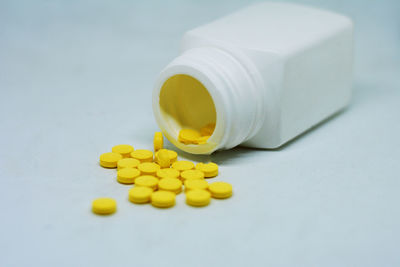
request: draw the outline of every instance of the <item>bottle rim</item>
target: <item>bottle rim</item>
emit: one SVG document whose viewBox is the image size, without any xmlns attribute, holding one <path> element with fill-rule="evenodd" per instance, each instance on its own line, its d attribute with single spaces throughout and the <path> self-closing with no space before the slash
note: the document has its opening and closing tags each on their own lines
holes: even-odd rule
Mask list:
<svg viewBox="0 0 400 267">
<path fill-rule="evenodd" d="M 226 112 L 225 105 L 221 105 L 222 98 L 219 91 L 216 88 L 215 82 L 212 81 L 208 75 L 204 73 L 196 67 L 185 65 L 174 65 L 164 69 L 158 77 L 153 92 L 153 112 L 157 123 L 163 133 L 172 144 L 183 151 L 194 154 L 210 154 L 219 149 L 224 142 L 226 126 L 226 120 L 224 119 Z M 214 103 L 216 111 L 216 125 L 213 133 L 206 143 L 197 145 L 191 144 L 184 144 L 178 141 L 179 132 L 170 125 L 163 117 L 160 105 L 160 94 L 164 84 L 172 77 L 177 75 L 186 75 L 191 77 L 200 82 L 209 93 Z"/>
</svg>

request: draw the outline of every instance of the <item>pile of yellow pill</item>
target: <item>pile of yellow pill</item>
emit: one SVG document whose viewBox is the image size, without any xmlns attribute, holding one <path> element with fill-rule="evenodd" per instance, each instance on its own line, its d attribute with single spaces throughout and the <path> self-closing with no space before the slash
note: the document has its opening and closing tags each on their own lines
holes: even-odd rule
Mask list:
<svg viewBox="0 0 400 267">
<path fill-rule="evenodd" d="M 186 128 L 181 130 L 180 131 L 178 137 L 178 141 L 185 144 L 194 144 L 198 145 L 201 144 L 205 144 L 209 138 L 210 138 L 213 133 L 215 129 L 215 123 L 210 123 L 200 129 L 200 131 L 193 129 Z"/>
<path fill-rule="evenodd" d="M 218 173 L 218 165 L 214 163 L 195 163 L 185 160 L 178 160 L 178 154 L 174 151 L 163 148 L 163 137 L 161 133 L 156 132 L 153 139 L 154 151 L 143 149 L 134 150 L 133 146 L 127 145 L 118 145 L 113 147 L 111 151 L 100 155 L 100 166 L 107 168 L 117 168 L 116 179 L 120 184 L 135 184 L 129 191 L 127 199 L 131 202 L 137 204 L 151 203 L 152 206 L 159 208 L 169 208 L 174 206 L 176 202 L 175 197 L 183 191 L 186 197 L 186 203 L 191 206 L 198 207 L 207 206 L 213 198 L 220 199 L 232 197 L 232 186 L 224 182 L 217 182 L 209 183 L 205 178 L 217 177 Z M 214 132 L 215 124 L 209 124 L 198 131 L 186 129 L 181 130 L 180 137 L 180 141 L 189 144 L 200 144 L 199 138 L 209 137 Z M 117 206 L 116 201 L 110 198 L 100 198 L 93 201 L 92 206 L 92 211 L 97 214 L 103 215 L 115 213 Z"/>
</svg>

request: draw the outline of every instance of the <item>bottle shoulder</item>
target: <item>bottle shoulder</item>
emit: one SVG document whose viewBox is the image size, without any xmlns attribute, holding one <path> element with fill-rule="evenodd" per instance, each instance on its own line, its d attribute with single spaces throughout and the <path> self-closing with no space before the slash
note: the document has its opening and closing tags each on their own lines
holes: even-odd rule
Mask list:
<svg viewBox="0 0 400 267">
<path fill-rule="evenodd" d="M 269 2 L 256 4 L 215 21 L 196 28 L 186 33 L 184 38 L 186 42 L 214 42 L 228 44 L 243 48 L 248 49 L 282 55 L 292 54 L 298 50 L 303 50 L 304 48 L 336 34 L 344 30 L 352 29 L 352 22 L 347 17 L 327 11 L 294 4 Z"/>
</svg>

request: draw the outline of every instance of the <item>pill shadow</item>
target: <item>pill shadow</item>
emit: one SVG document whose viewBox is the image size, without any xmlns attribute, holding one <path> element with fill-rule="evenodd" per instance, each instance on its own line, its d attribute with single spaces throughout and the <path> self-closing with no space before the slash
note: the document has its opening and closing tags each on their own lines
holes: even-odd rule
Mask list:
<svg viewBox="0 0 400 267">
<path fill-rule="evenodd" d="M 242 147 L 238 146 L 229 150 L 217 151 L 210 155 L 198 155 L 192 154 L 179 150 L 179 157 L 183 160 L 187 160 L 197 162 L 214 162 L 218 164 L 232 164 L 237 161 L 241 161 L 245 158 L 249 157 L 253 157 L 257 153 L 262 153 L 266 150 L 261 149 L 257 149 Z"/>
</svg>

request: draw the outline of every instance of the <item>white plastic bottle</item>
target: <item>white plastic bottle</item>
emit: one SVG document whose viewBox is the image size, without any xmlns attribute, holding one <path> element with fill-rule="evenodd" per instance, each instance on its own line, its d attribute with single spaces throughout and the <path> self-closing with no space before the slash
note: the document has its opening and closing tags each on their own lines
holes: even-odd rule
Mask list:
<svg viewBox="0 0 400 267">
<path fill-rule="evenodd" d="M 250 147 L 265 148 L 277 148 L 328 117 L 342 109 L 348 104 L 351 95 L 353 50 L 353 25 L 350 19 L 341 15 L 318 9 L 285 3 L 267 3 L 256 4 L 213 22 L 187 32 L 183 37 L 181 55 L 176 58 L 162 71 L 157 79 L 153 93 L 153 109 L 156 120 L 164 135 L 177 147 L 187 152 L 197 154 L 208 154 L 221 149 L 229 149 L 240 144 Z M 210 122 L 216 122 L 216 128 L 206 144 L 198 145 L 186 145 L 177 141 L 179 131 L 183 128 L 191 128 L 198 129 Z"/>
</svg>

